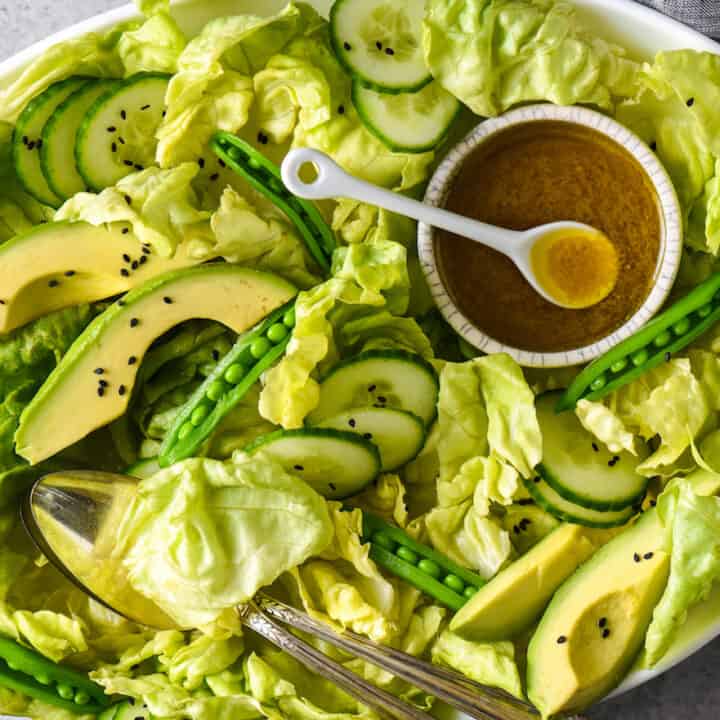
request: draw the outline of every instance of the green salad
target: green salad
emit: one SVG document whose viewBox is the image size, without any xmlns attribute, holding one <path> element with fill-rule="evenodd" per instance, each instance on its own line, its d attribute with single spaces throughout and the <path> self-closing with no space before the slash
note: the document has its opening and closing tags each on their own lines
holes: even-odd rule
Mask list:
<svg viewBox="0 0 720 720">
<path fill-rule="evenodd" d="M 665 658 L 690 610 L 708 595 L 720 571 L 720 335 L 714 326 L 720 229 L 720 56 L 688 50 L 663 52 L 644 64 L 584 26 L 565 0 L 336 0 L 328 21 L 307 4 L 292 2 L 275 16 L 216 17 L 193 38 L 184 37 L 164 0 L 138 0 L 143 18 L 60 44 L 34 60 L 0 92 L 0 633 L 58 664 L 85 673 L 114 700 L 101 720 L 371 719 L 375 713 L 243 627 L 235 608 L 263 590 L 331 624 L 451 668 L 534 704 L 544 717 L 585 709 L 620 683 L 636 662 L 649 669 Z M 453 332 L 434 307 L 417 259 L 415 222 L 347 199 L 310 204 L 287 193 L 276 168 L 293 146 L 321 149 L 356 177 L 417 197 L 446 152 L 476 123 L 522 103 L 583 104 L 610 115 L 639 135 L 667 168 L 679 196 L 686 235 L 682 264 L 671 301 L 692 293 L 667 316 L 661 332 L 682 339 L 656 362 L 630 359 L 644 370 L 603 390 L 607 376 L 578 368 L 524 369 L 506 354 L 480 356 Z M 129 581 L 171 620 L 171 629 L 154 630 L 115 614 L 76 588 L 38 553 L 19 521 L 20 498 L 35 480 L 50 471 L 99 468 L 141 477 L 138 493 L 116 531 Z M 422 709 L 431 709 L 435 699 L 360 659 L 334 656 L 359 675 Z M 54 720 L 79 716 L 4 685 L 0 671 L 0 712 Z M 621 373 L 628 361 L 615 352 L 606 371 Z"/>
</svg>

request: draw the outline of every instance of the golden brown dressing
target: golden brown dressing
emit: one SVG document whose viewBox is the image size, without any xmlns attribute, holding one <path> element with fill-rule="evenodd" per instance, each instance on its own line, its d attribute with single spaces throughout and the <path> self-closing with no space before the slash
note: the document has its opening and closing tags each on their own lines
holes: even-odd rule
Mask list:
<svg viewBox="0 0 720 720">
<path fill-rule="evenodd" d="M 447 209 L 499 226 L 521 230 L 560 220 L 575 220 L 595 227 L 608 237 L 616 252 L 575 235 L 549 239 L 543 264 L 533 265 L 545 288 L 553 285 L 576 298 L 597 291 L 616 263 L 617 282 L 604 300 L 584 309 L 566 309 L 546 301 L 528 284 L 508 257 L 472 241 L 438 229 L 434 245 L 441 277 L 453 301 L 474 324 L 494 339 L 521 349 L 542 352 L 570 350 L 592 343 L 616 330 L 638 310 L 651 290 L 660 245 L 661 219 L 656 193 L 642 166 L 623 148 L 592 129 L 553 120 L 514 126 L 498 134 L 468 157 L 450 190 L 446 204 Z"/>
</svg>

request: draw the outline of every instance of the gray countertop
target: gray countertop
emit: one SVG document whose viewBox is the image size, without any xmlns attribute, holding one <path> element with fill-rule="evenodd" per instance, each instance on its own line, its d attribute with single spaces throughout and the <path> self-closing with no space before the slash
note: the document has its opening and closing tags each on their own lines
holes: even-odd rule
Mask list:
<svg viewBox="0 0 720 720">
<path fill-rule="evenodd" d="M 615 701 L 603 705 L 588 715 L 594 720 L 716 720 L 720 715 L 720 642 L 719 640 L 666 675 Z M 69 0 L 65 3 L 54 0 L 0 0 L 0 58 L 4 58 L 60 29 L 105 10 L 125 4 L 120 0 Z"/>
</svg>

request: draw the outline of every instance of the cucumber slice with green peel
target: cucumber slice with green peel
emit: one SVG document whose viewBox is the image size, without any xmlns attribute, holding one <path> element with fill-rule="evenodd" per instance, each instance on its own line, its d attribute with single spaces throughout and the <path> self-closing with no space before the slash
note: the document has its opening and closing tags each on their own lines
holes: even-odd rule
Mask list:
<svg viewBox="0 0 720 720">
<path fill-rule="evenodd" d="M 114 185 L 129 173 L 140 171 L 154 163 L 157 143 L 155 135 L 165 111 L 165 96 L 170 76 L 153 73 L 142 73 L 133 76 L 113 87 L 98 98 L 88 111 L 77 134 L 75 149 L 75 158 L 78 171 L 89 188 L 97 192 Z"/>
<path fill-rule="evenodd" d="M 366 128 L 394 152 L 420 153 L 432 150 L 444 140 L 462 109 L 460 102 L 435 81 L 416 92 L 397 95 L 388 95 L 363 86 L 359 81 L 355 80 L 352 87 L 352 99 L 359 116 Z"/>
<path fill-rule="evenodd" d="M 117 85 L 117 81 L 100 80 L 90 81 L 75 91 L 57 107 L 44 126 L 40 151 L 41 168 L 49 187 L 61 200 L 66 200 L 74 195 L 87 189 L 86 184 L 76 168 L 74 150 L 79 129 L 88 111 L 98 98 L 108 92 L 113 86 Z"/>
<path fill-rule="evenodd" d="M 306 428 L 293 430 L 279 430 L 260 437 L 245 449 L 248 454 L 262 453 L 279 463 L 289 472 L 301 478 L 327 499 L 343 499 L 359 493 L 379 475 L 381 464 L 378 449 L 373 443 L 354 433 L 324 428 Z"/>
<path fill-rule="evenodd" d="M 73 77 L 54 84 L 31 101 L 21 113 L 14 131 L 12 144 L 13 162 L 18 179 L 28 193 L 44 204 L 56 208 L 62 204 L 62 199 L 50 188 L 41 168 L 41 151 L 44 144 L 43 131 L 48 120 L 59 106 L 70 96 L 89 82 L 89 78 Z"/>
<path fill-rule="evenodd" d="M 392 407 L 410 412 L 421 418 L 427 426 L 435 419 L 439 388 L 438 376 L 432 365 L 419 355 L 403 351 L 389 350 L 375 350 L 362 353 L 333 367 L 321 382 L 319 404 L 307 418 L 308 424 L 315 425 L 348 409 L 367 406 Z"/>
<path fill-rule="evenodd" d="M 638 508 L 630 506 L 624 509 L 603 511 L 586 508 L 567 500 L 560 495 L 539 476 L 532 479 L 523 479 L 526 488 L 538 505 L 559 519 L 570 523 L 599 528 L 607 528 L 620 526 L 625 524 L 638 512 Z"/>
<path fill-rule="evenodd" d="M 390 472 L 404 465 L 418 455 L 424 444 L 426 436 L 425 424 L 420 418 L 409 412 L 392 408 L 380 408 L 366 407 L 349 410 L 319 423 L 318 427 L 337 429 L 356 433 L 376 445 L 381 456 L 381 471 Z"/>
<path fill-rule="evenodd" d="M 103 688 L 92 681 L 84 674 L 53 662 L 36 652 L 19 644 L 10 638 L 0 637 L 0 686 L 74 713 L 95 715 L 110 705 L 111 701 L 105 693 Z"/>
<path fill-rule="evenodd" d="M 223 419 L 242 399 L 263 373 L 278 361 L 284 354 L 295 323 L 294 299 L 270 314 L 252 329 L 240 336 L 235 345 L 192 395 L 180 412 L 165 438 L 158 459 L 161 467 L 165 467 L 196 454 L 197 450 Z"/>
<path fill-rule="evenodd" d="M 367 86 L 385 93 L 399 93 L 414 92 L 431 82 L 432 77 L 425 63 L 422 42 L 422 26 L 425 10 L 425 0 L 336 0 L 330 12 L 330 39 L 337 58 L 349 74 Z"/>
<path fill-rule="evenodd" d="M 284 185 L 279 168 L 249 144 L 232 134 L 220 131 L 214 138 L 211 144 L 214 152 L 233 170 L 240 175 L 258 191 L 269 199 L 288 216 L 298 230 L 314 260 L 324 272 L 329 273 L 332 255 L 336 247 L 335 236 L 313 203 L 293 195 Z"/>
<path fill-rule="evenodd" d="M 458 565 L 446 556 L 415 540 L 402 530 L 363 510 L 362 541 L 370 543 L 370 557 L 378 564 L 444 605 L 456 611 L 460 609 L 486 582 L 483 578 L 471 571 Z"/>
<path fill-rule="evenodd" d="M 612 453 L 582 426 L 575 413 L 555 413 L 555 407 L 562 393 L 548 392 L 539 397 L 536 402 L 536 409 L 543 440 L 543 460 L 536 470 L 548 485 L 564 499 L 593 510 L 619 510 L 639 503 L 645 494 L 649 480 L 636 472 L 637 465 L 642 460 L 628 452 Z"/>
<path fill-rule="evenodd" d="M 149 458 L 136 462 L 125 470 L 125 474 L 135 477 L 142 480 L 148 479 L 163 469 L 159 463 L 158 458 Z"/>
</svg>

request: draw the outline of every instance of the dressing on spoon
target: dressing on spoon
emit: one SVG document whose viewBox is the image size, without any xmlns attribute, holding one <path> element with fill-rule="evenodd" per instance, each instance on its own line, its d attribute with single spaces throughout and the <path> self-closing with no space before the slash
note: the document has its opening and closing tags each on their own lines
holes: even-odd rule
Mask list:
<svg viewBox="0 0 720 720">
<path fill-rule="evenodd" d="M 614 289 L 619 273 L 619 260 L 616 249 L 604 233 L 586 224 L 568 221 L 553 222 L 523 231 L 511 230 L 485 223 L 405 197 L 349 175 L 324 153 L 307 147 L 289 151 L 282 165 L 283 182 L 289 190 L 300 197 L 317 200 L 343 197 L 374 205 L 467 238 L 496 250 L 510 258 L 533 288 L 548 301 L 562 307 L 576 309 L 589 307 L 602 301 Z M 314 166 L 315 178 L 308 180 L 307 166 Z"/>
</svg>

